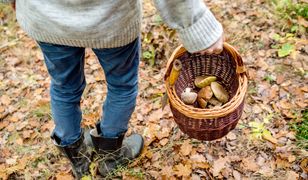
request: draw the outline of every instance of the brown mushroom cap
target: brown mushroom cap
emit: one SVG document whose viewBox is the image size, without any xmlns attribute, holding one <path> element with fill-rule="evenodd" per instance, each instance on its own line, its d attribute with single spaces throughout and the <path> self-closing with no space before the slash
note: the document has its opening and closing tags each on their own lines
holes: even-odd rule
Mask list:
<svg viewBox="0 0 308 180">
<path fill-rule="evenodd" d="M 211 84 L 211 88 L 215 97 L 220 101 L 220 102 L 225 103 L 227 102 L 229 98 L 229 94 L 228 93 L 224 88 L 223 86 L 216 82 L 212 82 Z"/>
<path fill-rule="evenodd" d="M 204 99 L 200 97 L 198 97 L 197 100 L 200 107 L 204 109 L 204 107 L 205 109 L 207 105 L 207 101 Z"/>
<path fill-rule="evenodd" d="M 203 88 L 198 92 L 198 97 L 200 97 L 206 100 L 209 100 L 213 95 L 213 93 L 210 86 L 207 86 Z"/>
</svg>

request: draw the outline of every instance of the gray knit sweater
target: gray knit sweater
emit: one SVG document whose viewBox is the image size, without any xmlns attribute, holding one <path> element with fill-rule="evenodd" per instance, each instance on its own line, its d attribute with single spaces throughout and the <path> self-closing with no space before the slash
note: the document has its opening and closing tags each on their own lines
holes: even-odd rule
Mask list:
<svg viewBox="0 0 308 180">
<path fill-rule="evenodd" d="M 108 48 L 124 46 L 132 41 L 140 35 L 141 13 L 141 0 L 16 0 L 16 13 L 17 19 L 21 27 L 26 31 L 28 35 L 38 41 L 79 47 L 102 48 Z M 155 4 L 165 22 L 172 28 L 176 29 L 184 46 L 188 51 L 193 52 L 205 49 L 212 45 L 223 34 L 223 28 L 210 11 L 201 0 L 155 0 Z M 15 0 L 0 0 L 0 2 L 12 2 Z"/>
</svg>

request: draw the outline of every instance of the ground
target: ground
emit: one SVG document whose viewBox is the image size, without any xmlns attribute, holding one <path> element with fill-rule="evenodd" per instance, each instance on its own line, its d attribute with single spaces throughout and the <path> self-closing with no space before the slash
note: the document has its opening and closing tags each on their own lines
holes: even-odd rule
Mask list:
<svg viewBox="0 0 308 180">
<path fill-rule="evenodd" d="M 127 167 L 120 167 L 107 178 L 140 179 L 285 179 L 307 179 L 308 161 L 308 144 L 307 140 L 308 114 L 307 106 L 308 92 L 308 68 L 307 9 L 301 10 L 296 6 L 288 4 L 278 4 L 274 1 L 260 0 L 206 1 L 219 21 L 223 24 L 227 41 L 238 49 L 244 61 L 249 77 L 249 85 L 243 115 L 236 128 L 225 137 L 214 141 L 204 142 L 190 138 L 181 132 L 174 121 L 168 105 L 163 111 L 161 105 L 161 98 L 165 92 L 164 82 L 163 78 L 168 57 L 180 43 L 175 32 L 165 25 L 150 0 L 145 0 L 144 7 L 142 34 L 143 50 L 139 76 L 139 94 L 137 106 L 130 122 L 128 134 L 135 132 L 141 133 L 145 139 L 145 146 L 142 155 Z M 13 11 L 8 6 L 0 5 L 0 146 L 0 179 L 73 179 L 72 172 L 69 163 L 54 147 L 49 137 L 54 125 L 51 118 L 49 102 L 49 79 L 42 55 L 35 42 L 26 35 L 17 25 Z M 101 105 L 106 95 L 106 84 L 103 72 L 91 50 L 87 50 L 85 69 L 87 84 L 81 105 L 84 116 L 82 126 L 93 127 L 101 113 Z M 91 166 L 92 179 L 102 178 L 95 172 L 96 166 L 94 161 Z M 300 4 L 308 1 L 297 1 Z"/>
</svg>

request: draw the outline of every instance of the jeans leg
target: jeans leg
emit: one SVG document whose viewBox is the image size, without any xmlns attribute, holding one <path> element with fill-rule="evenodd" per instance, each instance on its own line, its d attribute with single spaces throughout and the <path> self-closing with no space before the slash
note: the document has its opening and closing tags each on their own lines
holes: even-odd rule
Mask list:
<svg viewBox="0 0 308 180">
<path fill-rule="evenodd" d="M 79 138 L 81 134 L 81 130 L 80 125 L 81 120 L 80 99 L 86 84 L 84 74 L 84 61 L 85 49 L 83 48 L 65 46 L 46 43 L 38 42 L 44 56 L 46 66 L 51 77 L 50 93 L 51 99 L 51 108 L 52 116 L 54 120 L 55 124 L 55 128 L 53 132 L 61 139 L 61 145 L 68 145 L 73 143 Z"/>
<path fill-rule="evenodd" d="M 106 99 L 103 105 L 103 113 L 100 126 L 104 137 L 115 137 L 122 133 L 127 131 L 127 126 L 130 118 L 135 108 L 136 103 L 136 99 L 138 92 L 138 68 L 139 64 L 140 44 L 140 40 L 138 37 L 136 40 L 125 46 L 116 48 L 96 49 L 92 49 L 97 56 L 104 70 L 108 86 L 108 90 Z"/>
</svg>

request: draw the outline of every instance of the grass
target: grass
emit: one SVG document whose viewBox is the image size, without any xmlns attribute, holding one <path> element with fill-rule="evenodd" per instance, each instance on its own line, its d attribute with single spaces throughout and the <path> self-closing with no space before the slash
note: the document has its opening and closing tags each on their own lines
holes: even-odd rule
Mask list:
<svg viewBox="0 0 308 180">
<path fill-rule="evenodd" d="M 308 150 L 308 109 L 304 109 L 306 110 L 303 110 L 301 118 L 299 122 L 295 123 L 292 125 L 292 129 L 295 130 L 296 134 L 297 144 L 298 146 L 307 150 Z"/>
<path fill-rule="evenodd" d="M 288 19 L 296 19 L 298 15 L 299 16 L 300 16 L 307 19 L 308 17 L 308 4 L 303 2 L 298 2 L 296 3 L 292 1 L 294 0 L 273 0 L 273 4 L 275 5 L 277 11 L 281 13 L 280 14 L 283 18 Z"/>
<path fill-rule="evenodd" d="M 273 0 L 271 1 L 279 17 L 288 21 L 287 26 L 289 26 L 291 32 L 299 32 L 303 33 L 308 32 L 308 28 L 306 28 L 300 23 L 298 19 L 301 18 L 308 20 L 308 4 L 303 1 L 285 0 Z"/>
<path fill-rule="evenodd" d="M 51 114 L 50 105 L 51 104 L 48 103 L 44 104 L 38 107 L 31 112 L 32 115 L 38 118 L 48 117 L 48 119 L 51 119 Z"/>
</svg>

